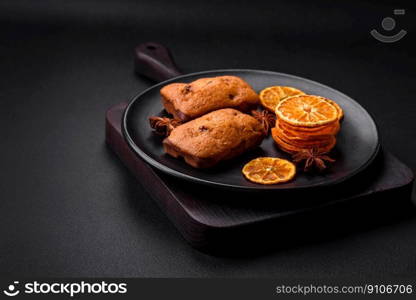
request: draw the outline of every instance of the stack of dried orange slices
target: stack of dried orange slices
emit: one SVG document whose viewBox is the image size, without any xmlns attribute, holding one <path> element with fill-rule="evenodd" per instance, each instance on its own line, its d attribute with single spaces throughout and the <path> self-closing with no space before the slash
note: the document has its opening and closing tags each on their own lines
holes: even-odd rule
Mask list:
<svg viewBox="0 0 416 300">
<path fill-rule="evenodd" d="M 272 137 L 281 149 L 289 153 L 295 153 L 302 150 L 315 149 L 320 153 L 324 153 L 328 152 L 335 146 L 336 140 L 336 135 L 340 128 L 340 121 L 343 116 L 343 112 L 339 105 L 333 101 L 320 96 L 306 95 L 299 95 L 285 98 L 277 104 L 275 111 L 277 118 L 275 127 L 272 130 Z"/>
<path fill-rule="evenodd" d="M 340 128 L 340 121 L 343 117 L 343 111 L 339 105 L 331 100 L 320 96 L 308 95 L 301 91 L 295 88 L 283 86 L 273 86 L 265 89 L 260 92 L 260 99 L 262 106 L 276 114 L 276 121 L 275 126 L 272 130 L 272 137 L 280 149 L 291 154 L 300 154 L 309 153 L 306 157 L 329 161 L 334 161 L 327 156 L 317 157 L 328 152 L 336 145 L 336 136 Z M 295 165 L 288 161 L 280 158 L 262 157 L 253 160 L 246 164 L 243 170 L 244 176 L 251 181 L 263 184 L 273 184 L 286 182 L 294 178 L 296 171 Z"/>
</svg>

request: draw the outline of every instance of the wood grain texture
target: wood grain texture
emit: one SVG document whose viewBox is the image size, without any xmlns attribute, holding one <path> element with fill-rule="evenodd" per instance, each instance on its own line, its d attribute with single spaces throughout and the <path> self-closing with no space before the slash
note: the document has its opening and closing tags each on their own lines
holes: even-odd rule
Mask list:
<svg viewBox="0 0 416 300">
<path fill-rule="evenodd" d="M 236 254 L 235 249 L 256 250 L 262 251 L 276 246 L 280 247 L 314 238 L 332 238 L 352 230 L 359 230 L 380 222 L 391 221 L 392 217 L 409 211 L 411 205 L 410 196 L 414 177 L 412 171 L 391 154 L 382 151 L 370 167 L 362 173 L 347 181 L 336 186 L 297 191 L 243 192 L 230 192 L 187 182 L 165 175 L 154 169 L 133 153 L 125 141 L 121 131 L 121 119 L 126 103 L 122 103 L 109 109 L 106 116 L 106 141 L 109 146 L 136 177 L 188 242 L 194 247 L 214 253 L 225 253 L 229 251 Z"/>
<path fill-rule="evenodd" d="M 135 53 L 134 62 L 135 70 L 136 74 L 144 76 L 154 81 L 159 82 L 181 75 L 168 48 L 160 44 L 152 42 L 147 42 L 139 45 L 135 48 Z"/>
</svg>

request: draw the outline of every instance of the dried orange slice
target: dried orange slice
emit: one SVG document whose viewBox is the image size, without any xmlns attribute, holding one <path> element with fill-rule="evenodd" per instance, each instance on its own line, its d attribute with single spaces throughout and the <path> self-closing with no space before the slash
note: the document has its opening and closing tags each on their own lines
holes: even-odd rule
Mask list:
<svg viewBox="0 0 416 300">
<path fill-rule="evenodd" d="M 339 132 L 340 128 L 340 126 L 339 122 L 334 122 L 330 124 L 322 126 L 312 127 L 305 127 L 295 126 L 282 122 L 278 122 L 277 120 L 276 125 L 289 132 L 294 133 L 301 136 L 309 135 L 313 136 L 318 135 L 327 135 L 325 134 L 335 135 Z"/>
<path fill-rule="evenodd" d="M 311 131 L 305 130 L 300 130 L 295 127 L 288 127 L 287 125 L 283 124 L 276 120 L 275 127 L 280 131 L 286 135 L 289 139 L 300 140 L 319 140 L 328 138 L 328 136 L 332 136 L 337 134 L 340 128 L 338 122 L 335 123 L 336 126 L 332 126 L 332 124 L 326 128 L 314 131 L 310 130 Z"/>
<path fill-rule="evenodd" d="M 343 110 L 342 109 L 335 101 L 328 99 L 325 100 L 328 101 L 330 103 L 337 109 L 338 113 L 338 120 L 341 120 L 344 116 Z"/>
<path fill-rule="evenodd" d="M 315 127 L 329 124 L 338 120 L 338 111 L 336 107 L 325 98 L 319 96 L 307 95 L 300 95 L 296 96 L 293 96 L 280 101 L 276 108 L 276 114 L 279 119 L 293 126 L 308 127 Z"/>
<path fill-rule="evenodd" d="M 272 133 L 272 137 L 273 139 L 279 147 L 281 149 L 286 152 L 291 153 L 295 153 L 305 149 L 317 148 L 314 144 L 313 146 L 307 145 L 302 145 L 302 147 L 297 146 L 287 142 L 283 140 L 280 136 L 277 128 L 272 128 L 271 133 Z M 324 153 L 328 152 L 333 149 L 336 143 L 336 139 L 334 136 L 329 142 L 329 143 L 320 147 L 318 147 L 319 152 Z"/>
<path fill-rule="evenodd" d="M 292 180 L 296 173 L 296 168 L 294 164 L 286 160 L 278 158 L 268 157 L 260 157 L 252 160 L 243 167 L 242 172 L 247 179 L 253 182 L 263 184 L 273 184 L 286 182 Z"/>
<path fill-rule="evenodd" d="M 279 130 L 281 129 L 277 127 L 275 129 L 275 133 L 280 139 L 286 143 L 296 147 L 303 148 L 309 148 L 313 147 L 320 148 L 325 147 L 333 143 L 335 136 L 331 135 L 328 135 L 324 137 L 321 137 L 317 139 L 297 139 L 292 137 L 294 136 L 290 136 L 283 131 Z"/>
<path fill-rule="evenodd" d="M 273 87 L 269 87 L 262 90 L 259 95 L 262 106 L 269 110 L 273 112 L 275 112 L 276 107 L 279 102 L 289 97 L 297 95 L 301 95 L 306 94 L 302 91 L 292 87 L 282 86 L 271 86 Z"/>
</svg>

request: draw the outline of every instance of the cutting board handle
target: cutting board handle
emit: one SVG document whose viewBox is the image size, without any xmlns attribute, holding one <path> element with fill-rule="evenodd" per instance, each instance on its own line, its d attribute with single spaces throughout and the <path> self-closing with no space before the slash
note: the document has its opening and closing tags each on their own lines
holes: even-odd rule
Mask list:
<svg viewBox="0 0 416 300">
<path fill-rule="evenodd" d="M 139 45 L 135 48 L 135 56 L 134 61 L 135 69 L 135 73 L 146 77 L 157 82 L 165 81 L 165 80 L 181 75 L 181 73 L 178 69 L 170 52 L 169 49 L 162 45 L 154 42 L 147 42 Z"/>
</svg>

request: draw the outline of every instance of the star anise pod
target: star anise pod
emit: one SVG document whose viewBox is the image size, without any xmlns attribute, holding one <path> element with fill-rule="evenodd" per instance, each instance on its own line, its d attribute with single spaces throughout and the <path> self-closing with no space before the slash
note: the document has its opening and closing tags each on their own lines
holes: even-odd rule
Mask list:
<svg viewBox="0 0 416 300">
<path fill-rule="evenodd" d="M 324 170 L 328 166 L 325 164 L 335 162 L 335 160 L 331 158 L 327 155 L 327 152 L 323 153 L 319 152 L 318 148 L 313 148 L 309 149 L 305 149 L 300 151 L 296 153 L 292 156 L 294 162 L 298 164 L 302 162 L 304 162 L 304 171 L 306 172 L 310 171 L 314 168 L 316 168 L 320 171 Z"/>
<path fill-rule="evenodd" d="M 156 134 L 164 136 L 169 136 L 171 132 L 173 129 L 181 124 L 181 122 L 177 120 L 165 117 L 161 117 L 153 116 L 149 118 L 150 127 L 154 129 Z"/>
<path fill-rule="evenodd" d="M 252 110 L 251 112 L 252 116 L 258 120 L 262 125 L 263 126 L 265 135 L 269 135 L 267 134 L 269 133 L 271 128 L 275 126 L 276 118 L 276 116 L 268 111 L 266 110 L 259 111 L 255 110 Z"/>
</svg>

